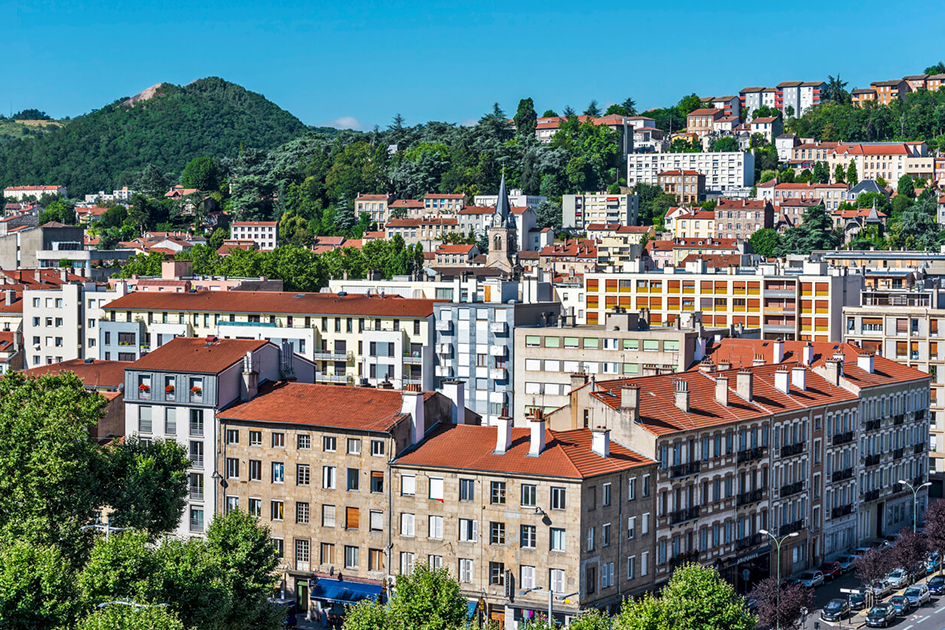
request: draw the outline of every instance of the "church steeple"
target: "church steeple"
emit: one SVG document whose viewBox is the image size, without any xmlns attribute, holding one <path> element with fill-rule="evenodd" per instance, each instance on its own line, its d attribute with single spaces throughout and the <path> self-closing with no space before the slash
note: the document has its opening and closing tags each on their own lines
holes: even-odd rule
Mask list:
<svg viewBox="0 0 945 630">
<path fill-rule="evenodd" d="M 493 217 L 493 227 L 507 226 L 512 227 L 512 217 L 510 204 L 503 170 L 497 197 L 496 208 Z"/>
<path fill-rule="evenodd" d="M 498 268 L 507 273 L 512 273 L 515 268 L 513 257 L 517 249 L 516 244 L 517 239 L 515 223 L 512 214 L 503 171 L 499 189 L 495 212 L 492 216 L 492 223 L 487 232 L 489 247 L 487 255 L 486 268 Z"/>
</svg>

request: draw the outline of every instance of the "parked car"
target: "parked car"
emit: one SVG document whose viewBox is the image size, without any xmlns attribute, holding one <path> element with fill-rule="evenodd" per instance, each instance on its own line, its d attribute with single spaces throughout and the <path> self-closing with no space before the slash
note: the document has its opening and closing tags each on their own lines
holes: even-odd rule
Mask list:
<svg viewBox="0 0 945 630">
<path fill-rule="evenodd" d="M 907 615 L 912 607 L 909 599 L 902 595 L 896 595 L 889 600 L 889 604 L 895 608 L 897 615 Z"/>
<path fill-rule="evenodd" d="M 937 552 L 931 552 L 926 562 L 926 573 L 932 573 L 941 569 L 942 564 L 942 560 L 941 555 Z"/>
<path fill-rule="evenodd" d="M 886 627 L 892 622 L 894 622 L 897 614 L 896 610 L 891 604 L 885 603 L 881 603 L 871 608 L 867 614 L 866 623 L 868 627 Z"/>
<path fill-rule="evenodd" d="M 818 570 L 809 570 L 801 573 L 798 577 L 799 583 L 803 586 L 810 588 L 818 587 L 824 585 L 824 576 L 822 572 Z"/>
<path fill-rule="evenodd" d="M 825 581 L 832 581 L 841 576 L 842 572 L 841 565 L 835 561 L 824 562 L 819 568 L 819 569 L 823 574 Z"/>
<path fill-rule="evenodd" d="M 917 582 L 921 579 L 926 576 L 927 570 L 925 562 L 920 562 L 914 566 L 910 573 L 911 583 Z"/>
<path fill-rule="evenodd" d="M 909 600 L 913 607 L 920 607 L 930 602 L 930 592 L 926 585 L 920 584 L 916 584 L 906 589 L 903 595 L 905 597 Z"/>
<path fill-rule="evenodd" d="M 829 601 L 824 607 L 821 614 L 821 618 L 826 621 L 839 621 L 850 615 L 850 603 L 845 599 L 841 598 L 837 598 Z"/>
<path fill-rule="evenodd" d="M 939 576 L 934 576 L 929 579 L 927 586 L 931 594 L 936 595 L 940 595 L 945 594 L 945 576 Z"/>
<path fill-rule="evenodd" d="M 849 595 L 849 603 L 852 610 L 861 610 L 865 608 L 867 603 L 867 597 L 868 593 L 864 590 L 857 590 Z"/>
<path fill-rule="evenodd" d="M 861 557 L 871 551 L 873 549 L 870 547 L 859 547 L 857 548 L 856 548 L 853 555 Z"/>
<path fill-rule="evenodd" d="M 872 590 L 875 597 L 880 599 L 887 596 L 893 592 L 892 586 L 886 580 L 874 580 L 869 586 Z"/>
<path fill-rule="evenodd" d="M 854 555 L 842 555 L 837 558 L 836 561 L 840 566 L 843 573 L 851 571 L 854 567 L 854 563 L 858 557 Z"/>
<path fill-rule="evenodd" d="M 909 572 L 902 568 L 897 568 L 887 574 L 886 581 L 895 591 L 906 586 L 910 583 L 910 577 Z"/>
</svg>

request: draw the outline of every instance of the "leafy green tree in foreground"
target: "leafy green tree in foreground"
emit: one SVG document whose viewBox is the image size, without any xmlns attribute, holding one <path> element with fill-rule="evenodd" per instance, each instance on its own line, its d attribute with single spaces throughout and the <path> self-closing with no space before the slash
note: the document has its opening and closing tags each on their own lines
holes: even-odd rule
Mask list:
<svg viewBox="0 0 945 630">
<path fill-rule="evenodd" d="M 30 630 L 54 627 L 67 624 L 78 607 L 73 579 L 68 561 L 55 546 L 31 545 L 23 540 L 3 546 L 0 550 L 0 628 L 16 630 Z"/>
<path fill-rule="evenodd" d="M 776 256 L 781 245 L 781 239 L 776 229 L 765 228 L 756 231 L 752 234 L 749 240 L 754 253 L 766 258 Z"/>
<path fill-rule="evenodd" d="M 164 606 L 142 605 L 113 604 L 96 610 L 79 623 L 76 630 L 184 630 L 184 626 L 177 615 Z"/>
</svg>

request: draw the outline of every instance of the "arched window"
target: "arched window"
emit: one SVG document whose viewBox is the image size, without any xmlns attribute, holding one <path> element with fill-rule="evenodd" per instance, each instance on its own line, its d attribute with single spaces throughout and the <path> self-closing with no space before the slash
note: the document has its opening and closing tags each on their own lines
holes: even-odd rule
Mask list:
<svg viewBox="0 0 945 630">
<path fill-rule="evenodd" d="M 502 240 L 500 236 L 496 235 L 494 238 L 494 244 L 493 249 L 496 251 L 501 251 L 502 249 Z"/>
</svg>

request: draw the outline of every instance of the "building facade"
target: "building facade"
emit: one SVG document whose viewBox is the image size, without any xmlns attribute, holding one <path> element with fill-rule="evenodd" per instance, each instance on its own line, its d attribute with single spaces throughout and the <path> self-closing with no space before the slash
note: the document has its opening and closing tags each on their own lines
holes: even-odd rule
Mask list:
<svg viewBox="0 0 945 630">
<path fill-rule="evenodd" d="M 750 188 L 754 182 L 754 157 L 751 153 L 735 152 L 706 152 L 702 153 L 658 153 L 629 155 L 627 159 L 628 166 L 627 185 L 632 186 L 638 183 L 658 184 L 659 173 L 671 170 L 697 171 L 705 176 L 705 186 L 708 191 L 720 192 L 733 189 Z"/>
</svg>

